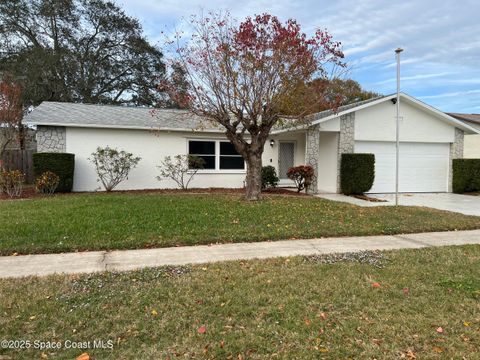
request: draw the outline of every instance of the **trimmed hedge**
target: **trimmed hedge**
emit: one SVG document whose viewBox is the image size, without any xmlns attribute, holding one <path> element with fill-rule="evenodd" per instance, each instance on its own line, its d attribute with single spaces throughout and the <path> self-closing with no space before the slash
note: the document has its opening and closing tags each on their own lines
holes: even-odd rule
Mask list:
<svg viewBox="0 0 480 360">
<path fill-rule="evenodd" d="M 71 192 L 73 186 L 74 166 L 74 154 L 66 153 L 35 153 L 33 156 L 33 165 L 34 177 L 37 178 L 47 171 L 50 171 L 59 176 L 60 180 L 55 192 Z"/>
<path fill-rule="evenodd" d="M 480 191 L 480 159 L 453 159 L 453 170 L 452 189 L 454 193 L 458 193 L 473 192 Z"/>
<path fill-rule="evenodd" d="M 362 194 L 370 190 L 373 185 L 375 174 L 375 158 L 374 154 L 358 153 L 351 153 L 347 154 L 342 154 L 341 163 L 340 183 L 342 193 L 347 195 L 356 194 Z"/>
</svg>

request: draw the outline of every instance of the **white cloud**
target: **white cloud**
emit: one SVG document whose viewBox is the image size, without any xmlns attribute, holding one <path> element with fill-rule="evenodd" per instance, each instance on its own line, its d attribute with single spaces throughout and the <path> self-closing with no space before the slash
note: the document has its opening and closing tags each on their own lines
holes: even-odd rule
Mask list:
<svg viewBox="0 0 480 360">
<path fill-rule="evenodd" d="M 395 67 L 394 49 L 399 46 L 403 47 L 402 60 L 403 89 L 413 95 L 432 100 L 435 94 L 462 93 L 461 101 L 452 96 L 444 96 L 441 109 L 455 107 L 449 111 L 462 111 L 473 108 L 473 102 L 478 101 L 477 93 L 471 93 L 471 86 L 480 85 L 480 71 L 478 64 L 480 57 L 480 23 L 478 19 L 480 4 L 477 0 L 424 0 L 420 1 L 408 0 L 400 2 L 381 0 L 340 0 L 333 2 L 319 2 L 315 0 L 279 0 L 275 1 L 257 0 L 236 1 L 206 0 L 116 0 L 128 13 L 140 19 L 148 36 L 153 42 L 161 39 L 160 32 L 182 26 L 182 18 L 187 18 L 192 14 L 197 14 L 202 10 L 229 10 L 235 18 L 242 19 L 246 16 L 266 12 L 279 16 L 283 20 L 291 17 L 297 19 L 310 34 L 317 28 L 327 28 L 343 44 L 347 60 L 351 66 L 350 75 L 370 90 L 388 93 L 394 91 Z"/>
</svg>

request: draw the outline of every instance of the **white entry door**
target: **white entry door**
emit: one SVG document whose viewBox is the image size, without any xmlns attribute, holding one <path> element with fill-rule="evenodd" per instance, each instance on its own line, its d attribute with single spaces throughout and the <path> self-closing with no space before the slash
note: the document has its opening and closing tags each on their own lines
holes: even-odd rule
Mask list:
<svg viewBox="0 0 480 360">
<path fill-rule="evenodd" d="M 406 142 L 400 144 L 399 179 L 399 192 L 448 192 L 449 158 L 450 143 L 410 143 Z M 395 191 L 395 158 L 396 150 L 395 143 L 391 142 L 372 142 L 360 141 L 355 143 L 355 153 L 371 153 L 375 154 L 375 178 L 371 193 L 390 193 Z"/>
<path fill-rule="evenodd" d="M 287 179 L 287 173 L 288 169 L 294 166 L 294 160 L 295 142 L 285 142 L 281 141 L 279 145 L 279 179 Z"/>
</svg>

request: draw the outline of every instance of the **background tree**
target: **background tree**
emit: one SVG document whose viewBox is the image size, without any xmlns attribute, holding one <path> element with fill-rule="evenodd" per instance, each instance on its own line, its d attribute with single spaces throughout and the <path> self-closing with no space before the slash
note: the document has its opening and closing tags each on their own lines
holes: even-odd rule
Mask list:
<svg viewBox="0 0 480 360">
<path fill-rule="evenodd" d="M 184 70 L 190 87 L 186 102 L 186 106 L 190 111 L 224 127 L 226 136 L 245 160 L 247 165 L 246 190 L 246 198 L 250 200 L 259 200 L 261 188 L 262 155 L 265 143 L 273 127 L 287 117 L 292 124 L 301 122 L 322 103 L 326 106 L 334 107 L 336 102 L 321 96 L 303 98 L 295 95 L 300 91 L 306 91 L 306 84 L 316 77 L 323 78 L 327 76 L 327 65 L 343 67 L 343 54 L 340 50 L 340 43 L 333 41 L 328 31 L 318 30 L 310 37 L 303 33 L 299 24 L 293 19 L 282 24 L 276 17 L 266 14 L 248 18 L 238 25 L 228 14 L 210 14 L 210 17 L 192 18 L 193 35 L 185 46 L 179 46 L 182 42 L 177 38 L 176 44 L 179 62 Z M 179 95 L 174 86 L 169 84 L 169 93 L 174 97 Z"/>
<path fill-rule="evenodd" d="M 25 134 L 25 130 L 21 122 L 23 117 L 22 93 L 22 89 L 20 85 L 16 84 L 7 76 L 0 82 L 0 170 L 2 166 L 2 157 L 8 145 L 16 141 L 20 141 Z"/>
<path fill-rule="evenodd" d="M 335 78 L 333 79 L 318 78 L 320 79 L 315 79 L 308 84 L 308 88 L 312 90 L 309 94 L 312 96 L 316 96 L 327 97 L 331 100 L 338 101 L 338 105 L 345 105 L 360 101 L 362 101 L 381 96 L 380 94 L 370 91 L 364 90 L 357 81 L 350 79 Z M 328 108 L 319 106 L 317 111 L 327 110 Z"/>
<path fill-rule="evenodd" d="M 80 101 L 90 103 L 129 103 L 139 105 L 156 105 L 164 96 L 155 90 L 159 80 L 164 76 L 165 70 L 161 51 L 146 40 L 138 20 L 128 16 L 112 1 L 98 0 L 1 0 L 0 8 L 0 72 L 8 72 L 21 81 L 25 90 L 25 98 L 35 105 L 43 100 L 66 101 Z"/>
</svg>

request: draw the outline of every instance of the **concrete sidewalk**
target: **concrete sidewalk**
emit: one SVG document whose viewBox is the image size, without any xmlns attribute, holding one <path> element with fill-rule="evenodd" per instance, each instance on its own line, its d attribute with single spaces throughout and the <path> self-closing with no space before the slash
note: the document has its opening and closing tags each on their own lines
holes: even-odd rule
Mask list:
<svg viewBox="0 0 480 360">
<path fill-rule="evenodd" d="M 207 263 L 221 261 L 254 259 L 346 252 L 365 250 L 384 250 L 418 248 L 437 246 L 475 244 L 480 244 L 480 230 L 467 231 L 411 234 L 406 235 L 330 238 L 303 240 L 291 240 L 267 242 L 229 244 L 216 245 L 116 251 L 102 251 L 56 254 L 13 256 L 0 257 L 0 278 L 36 275 L 48 275 L 58 273 L 70 274 L 75 273 L 86 273 L 106 271 L 121 271 L 168 265 L 177 265 Z"/>
</svg>

